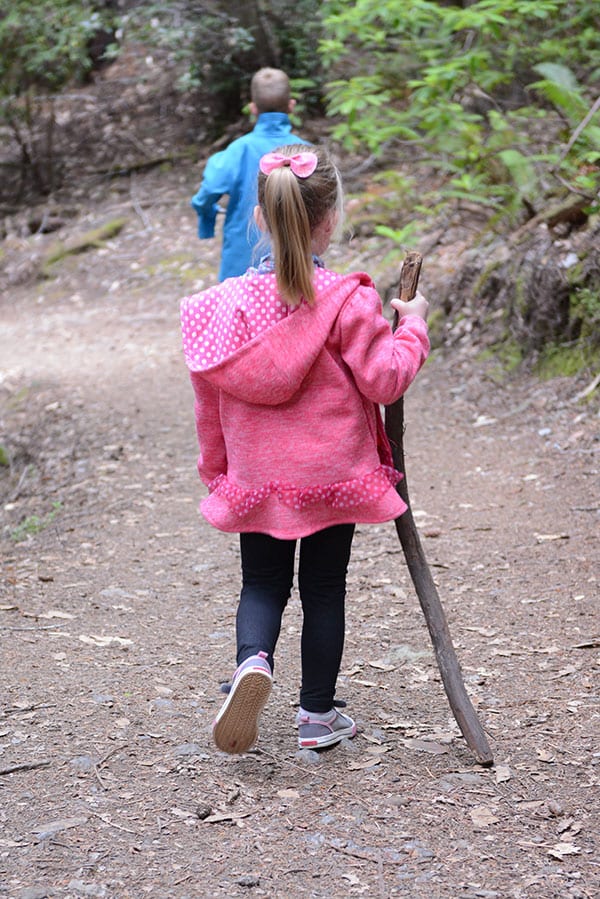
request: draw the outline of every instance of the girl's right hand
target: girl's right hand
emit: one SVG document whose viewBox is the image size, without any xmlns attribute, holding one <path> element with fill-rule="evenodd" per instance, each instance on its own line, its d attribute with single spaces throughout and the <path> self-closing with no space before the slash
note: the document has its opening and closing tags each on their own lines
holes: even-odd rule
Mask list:
<svg viewBox="0 0 600 899">
<path fill-rule="evenodd" d="M 425 297 L 418 291 L 415 296 L 411 301 L 405 301 L 395 298 L 390 301 L 391 306 L 398 312 L 400 318 L 409 314 L 417 315 L 427 321 L 429 307 L 429 303 Z"/>
</svg>

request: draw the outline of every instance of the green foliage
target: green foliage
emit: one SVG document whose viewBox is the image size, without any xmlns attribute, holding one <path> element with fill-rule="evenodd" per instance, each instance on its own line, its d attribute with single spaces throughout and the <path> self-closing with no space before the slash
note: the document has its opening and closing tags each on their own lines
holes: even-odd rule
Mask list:
<svg viewBox="0 0 600 899">
<path fill-rule="evenodd" d="M 550 344 L 544 347 L 536 364 L 535 370 L 539 377 L 546 379 L 558 377 L 571 377 L 585 371 L 596 372 L 600 364 L 600 349 L 581 342 L 573 342 L 565 344 Z"/>
<path fill-rule="evenodd" d="M 333 0 L 323 3 L 324 36 L 319 47 L 329 80 L 327 87 L 328 111 L 335 120 L 333 135 L 347 150 L 389 154 L 395 147 L 410 148 L 415 163 L 432 167 L 444 176 L 443 197 L 453 202 L 471 201 L 496 210 L 499 217 L 514 217 L 560 185 L 595 196 L 600 185 L 600 122 L 597 108 L 591 104 L 600 78 L 600 45 L 596 4 L 579 0 L 480 0 L 467 4 L 411 0 L 409 12 L 394 0 L 358 0 L 353 4 Z"/>
<path fill-rule="evenodd" d="M 582 337 L 600 348 L 600 288 L 596 287 L 576 287 L 571 294 L 570 311 L 570 318 L 577 323 Z"/>
<path fill-rule="evenodd" d="M 109 221 L 99 226 L 73 238 L 68 243 L 58 242 L 50 246 L 43 257 L 42 272 L 45 277 L 51 277 L 52 271 L 51 266 L 68 256 L 78 254 L 90 249 L 95 249 L 103 247 L 107 241 L 119 234 L 127 223 L 127 218 L 121 217 Z"/>
<path fill-rule="evenodd" d="M 412 221 L 399 229 L 394 229 L 384 225 L 377 225 L 374 232 L 385 237 L 389 238 L 397 244 L 403 246 L 408 250 L 418 231 L 418 222 Z"/>
<path fill-rule="evenodd" d="M 33 4 L 28 0 L 2 0 L 0 7 L 0 85 L 3 99 L 23 95 L 33 88 L 39 90 L 56 91 L 75 78 L 81 77 L 91 66 L 88 45 L 89 40 L 103 25 L 103 18 L 91 2 L 75 2 L 71 0 L 37 0 Z"/>
<path fill-rule="evenodd" d="M 507 375 L 519 368 L 523 360 L 523 350 L 517 341 L 504 335 L 502 339 L 479 353 L 477 358 L 481 361 L 487 361 L 495 363 L 488 368 L 486 376 L 497 383 L 503 383 L 506 379 Z"/>
<path fill-rule="evenodd" d="M 577 226 L 600 208 L 600 39 L 597 4 L 584 0 L 443 0 L 412 0 L 404 5 L 391 0 L 330 0 L 323 4 L 323 35 L 320 48 L 328 80 L 326 97 L 335 139 L 348 151 L 378 156 L 387 174 L 396 162 L 403 172 L 409 167 L 428 188 L 427 194 L 407 199 L 401 192 L 387 193 L 377 196 L 373 188 L 368 214 L 372 231 L 403 247 L 418 233 L 414 223 L 430 217 L 451 222 L 455 207 L 478 204 L 486 214 L 485 233 L 495 228 L 501 233 L 554 207 L 567 208 L 569 193 L 577 198 L 577 217 L 560 219 L 562 229 Z M 600 333 L 600 317 L 597 284 L 589 283 L 594 266 L 586 265 L 586 281 L 570 284 L 567 338 L 573 343 L 565 352 L 575 369 L 582 364 L 582 352 L 596 352 Z M 520 362 L 524 351 L 516 340 L 493 350 L 503 372 Z M 515 305 L 525 320 L 531 299 L 518 274 L 515 279 Z"/>
<path fill-rule="evenodd" d="M 443 346 L 445 333 L 446 317 L 442 309 L 436 308 L 429 312 L 428 319 L 428 330 L 430 342 L 432 349 L 436 349 Z"/>
<path fill-rule="evenodd" d="M 597 100 L 590 110 L 584 90 L 570 69 L 565 66 L 554 63 L 546 63 L 533 67 L 536 72 L 544 76 L 541 80 L 532 83 L 529 87 L 538 91 L 562 116 L 573 130 L 568 147 L 569 152 L 559 157 L 554 168 L 560 168 L 576 190 L 593 197 L 598 188 L 597 170 L 600 159 L 600 105 Z"/>
<path fill-rule="evenodd" d="M 574 305 L 575 309 L 588 319 L 593 328 L 600 328 L 600 291 L 582 287 L 576 291 L 576 300 Z"/>
<path fill-rule="evenodd" d="M 11 539 L 15 542 L 22 542 L 38 533 L 52 523 L 62 508 L 61 502 L 53 502 L 51 511 L 42 517 L 35 515 L 28 516 L 16 527 L 10 532 Z"/>
</svg>

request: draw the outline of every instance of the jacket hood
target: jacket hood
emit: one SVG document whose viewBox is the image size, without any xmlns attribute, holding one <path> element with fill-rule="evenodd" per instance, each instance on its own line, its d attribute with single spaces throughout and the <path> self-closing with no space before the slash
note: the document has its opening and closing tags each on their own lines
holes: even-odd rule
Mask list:
<svg viewBox="0 0 600 899">
<path fill-rule="evenodd" d="M 185 360 L 190 371 L 200 373 L 213 386 L 249 403 L 264 405 L 277 405 L 291 399 L 300 387 L 326 343 L 336 318 L 344 304 L 360 286 L 374 286 L 369 276 L 361 272 L 343 276 L 327 272 L 326 286 L 317 288 L 317 296 L 312 307 L 305 303 L 288 310 L 276 300 L 277 308 L 282 316 L 278 320 L 274 305 L 274 275 L 254 275 L 249 273 L 241 278 L 229 279 L 206 291 L 183 299 L 181 305 L 181 320 Z M 262 312 L 263 329 L 254 335 L 248 319 L 258 308 Z M 273 324 L 265 324 L 270 311 Z M 266 298 L 270 301 L 265 313 Z"/>
</svg>

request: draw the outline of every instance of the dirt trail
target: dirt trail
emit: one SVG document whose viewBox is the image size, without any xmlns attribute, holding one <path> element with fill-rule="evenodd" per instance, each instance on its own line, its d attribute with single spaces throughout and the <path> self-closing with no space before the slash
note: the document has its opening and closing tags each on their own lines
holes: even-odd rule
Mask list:
<svg viewBox="0 0 600 899">
<path fill-rule="evenodd" d="M 290 602 L 278 650 L 276 680 L 256 751 L 239 758 L 219 754 L 210 742 L 210 723 L 220 700 L 217 684 L 231 675 L 238 571 L 237 542 L 199 521 L 191 395 L 179 348 L 178 299 L 198 281 L 215 266 L 216 246 L 198 245 L 183 186 L 160 182 L 141 218 L 122 189 L 107 198 L 89 221 L 127 209 L 130 223 L 109 248 L 67 258 L 54 280 L 16 288 L 1 300 L 2 441 L 14 450 L 13 473 L 3 476 L 2 581 L 0 599 L 0 895 L 22 899 L 50 897 L 389 897 L 591 897 L 600 894 L 598 786 L 600 769 L 597 410 L 573 399 L 582 385 L 522 378 L 499 387 L 469 347 L 433 357 L 406 398 L 406 457 L 412 503 L 470 692 L 495 753 L 496 767 L 484 770 L 475 763 L 450 714 L 426 630 L 392 525 L 359 527 L 350 570 L 347 638 L 340 689 L 361 729 L 356 740 L 318 756 L 298 756 L 292 724 L 298 684 L 299 602 Z M 12 539 L 30 522 L 27 540 Z"/>
</svg>

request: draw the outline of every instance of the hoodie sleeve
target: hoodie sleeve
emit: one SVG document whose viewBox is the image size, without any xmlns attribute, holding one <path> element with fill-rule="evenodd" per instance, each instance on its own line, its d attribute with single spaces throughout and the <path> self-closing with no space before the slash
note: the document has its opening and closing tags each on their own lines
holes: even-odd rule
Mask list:
<svg viewBox="0 0 600 899">
<path fill-rule="evenodd" d="M 340 331 L 340 350 L 342 357 L 351 370 L 360 392 L 371 401 L 381 404 L 391 404 L 404 394 L 428 356 L 430 347 L 426 322 L 418 316 L 410 315 L 401 318 L 395 333 L 383 315 L 381 299 L 374 288 L 361 286 L 354 293 L 343 309 L 338 320 Z"/>
<path fill-rule="evenodd" d="M 191 203 L 198 216 L 198 235 L 201 239 L 214 237 L 218 201 L 222 196 L 230 193 L 238 175 L 239 164 L 238 153 L 232 144 L 228 149 L 216 153 L 208 159 L 202 178 L 202 182 L 197 192 L 192 198 Z"/>
<path fill-rule="evenodd" d="M 220 420 L 219 405 L 219 394 L 217 389 L 211 385 L 197 372 L 191 372 L 190 376 L 194 392 L 194 408 L 196 428 L 200 453 L 198 459 L 198 470 L 200 477 L 204 484 L 210 487 L 215 478 L 227 472 L 227 459 L 226 448 Z"/>
</svg>

